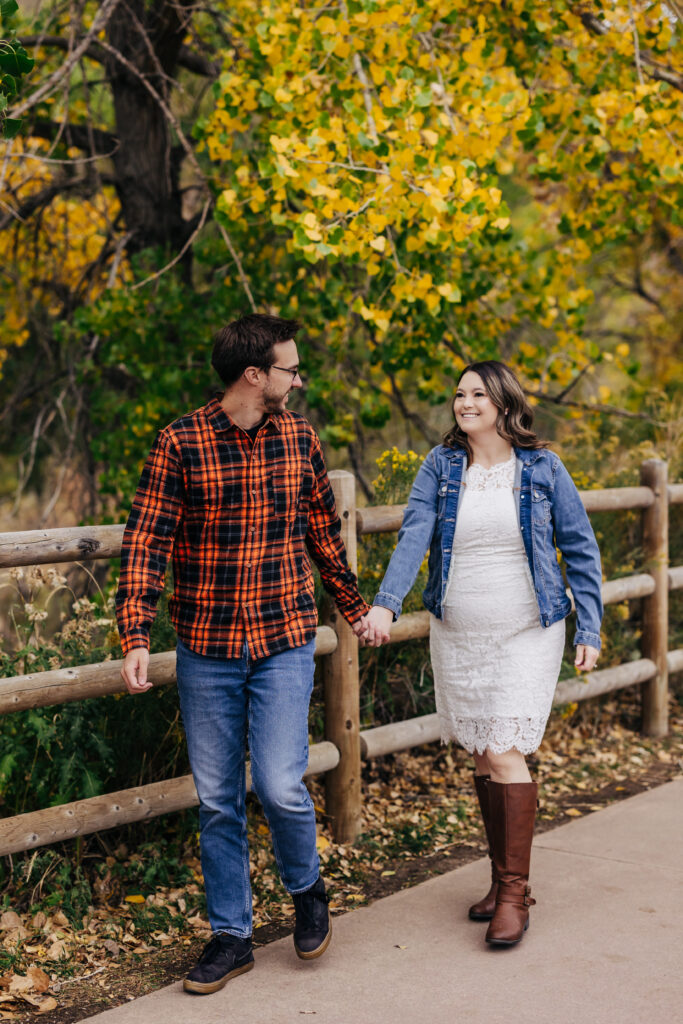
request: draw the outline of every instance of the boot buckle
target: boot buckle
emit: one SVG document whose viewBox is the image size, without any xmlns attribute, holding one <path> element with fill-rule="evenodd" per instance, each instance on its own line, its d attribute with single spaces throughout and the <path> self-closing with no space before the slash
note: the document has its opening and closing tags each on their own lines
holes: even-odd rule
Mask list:
<svg viewBox="0 0 683 1024">
<path fill-rule="evenodd" d="M 525 886 L 523 898 L 523 904 L 528 907 L 535 905 L 536 900 L 531 897 L 531 890 L 530 886 Z"/>
</svg>

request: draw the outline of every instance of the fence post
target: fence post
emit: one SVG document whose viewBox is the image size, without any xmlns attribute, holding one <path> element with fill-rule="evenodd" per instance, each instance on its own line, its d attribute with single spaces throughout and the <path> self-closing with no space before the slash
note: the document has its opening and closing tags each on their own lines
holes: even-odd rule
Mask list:
<svg viewBox="0 0 683 1024">
<path fill-rule="evenodd" d="M 657 675 L 642 686 L 642 730 L 646 736 L 661 737 L 668 733 L 668 671 L 667 664 L 668 642 L 668 564 L 669 560 L 668 519 L 668 487 L 667 462 L 657 459 L 649 459 L 641 465 L 641 484 L 652 489 L 655 497 L 654 504 L 643 510 L 642 531 L 645 570 L 656 580 L 653 594 L 643 599 L 643 618 L 642 651 L 644 657 L 652 660 L 657 665 Z"/>
<path fill-rule="evenodd" d="M 340 762 L 336 768 L 326 773 L 326 812 L 331 818 L 334 837 L 338 842 L 349 842 L 354 840 L 361 828 L 361 763 L 358 642 L 349 626 L 336 608 L 329 601 L 325 621 L 334 628 L 338 638 L 338 645 L 335 651 L 323 658 L 323 671 L 326 739 L 334 743 L 340 753 Z M 342 527 L 342 536 L 351 568 L 357 573 L 357 555 L 355 477 L 351 472 L 338 470 L 329 474 Z"/>
</svg>

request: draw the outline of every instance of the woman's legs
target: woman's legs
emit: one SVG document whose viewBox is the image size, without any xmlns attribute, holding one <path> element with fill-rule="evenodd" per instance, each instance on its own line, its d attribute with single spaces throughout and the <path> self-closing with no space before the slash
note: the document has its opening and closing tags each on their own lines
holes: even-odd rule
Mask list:
<svg viewBox="0 0 683 1024">
<path fill-rule="evenodd" d="M 474 779 L 475 789 L 486 833 L 491 861 L 491 886 L 485 896 L 469 908 L 469 917 L 473 920 L 489 920 L 494 916 L 498 886 L 497 870 L 493 854 L 493 840 L 489 782 L 506 783 L 531 782 L 524 756 L 514 748 L 502 754 L 496 754 L 488 749 L 483 753 L 474 752 L 475 772 Z"/>
<path fill-rule="evenodd" d="M 531 778 L 526 763 L 525 757 L 518 750 L 514 748 L 503 753 L 495 753 L 487 748 L 485 755 L 492 781 L 505 784 L 516 783 L 531 783 Z"/>
<path fill-rule="evenodd" d="M 524 756 L 516 748 L 500 754 L 487 750 L 485 755 L 492 775 L 487 785 L 491 826 L 491 841 L 493 869 L 498 881 L 495 909 L 485 940 L 493 945 L 512 945 L 519 941 L 528 926 L 528 909 L 534 902 L 528 885 L 530 856 L 536 808 L 537 786 L 531 780 Z"/>
</svg>

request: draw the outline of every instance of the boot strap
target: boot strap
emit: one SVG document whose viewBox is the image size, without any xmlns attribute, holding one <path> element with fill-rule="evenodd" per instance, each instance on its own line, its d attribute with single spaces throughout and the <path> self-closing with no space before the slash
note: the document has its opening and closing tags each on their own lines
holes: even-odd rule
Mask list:
<svg viewBox="0 0 683 1024">
<path fill-rule="evenodd" d="M 531 895 L 531 891 L 530 886 L 525 886 L 523 890 L 513 890 L 507 889 L 499 884 L 497 899 L 497 903 L 506 903 L 521 906 L 529 907 L 535 905 L 536 901 Z"/>
</svg>

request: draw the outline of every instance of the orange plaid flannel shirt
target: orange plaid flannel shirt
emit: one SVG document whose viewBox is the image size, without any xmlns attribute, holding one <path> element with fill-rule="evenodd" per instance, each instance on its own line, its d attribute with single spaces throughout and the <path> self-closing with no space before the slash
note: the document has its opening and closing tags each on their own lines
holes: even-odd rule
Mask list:
<svg viewBox="0 0 683 1024">
<path fill-rule="evenodd" d="M 323 583 L 350 624 L 369 611 L 348 563 L 319 439 L 304 417 L 288 411 L 265 420 L 254 441 L 228 417 L 216 398 L 206 405 L 161 430 L 145 464 L 124 534 L 119 587 L 116 600 L 117 620 L 124 654 L 136 647 L 147 647 L 169 556 L 173 558 L 174 592 L 169 605 L 172 622 L 181 640 L 196 653 L 219 658 L 241 658 L 246 640 L 251 658 L 262 658 L 311 641 L 318 625 L 313 576 L 307 550 L 319 569 Z"/>
</svg>

